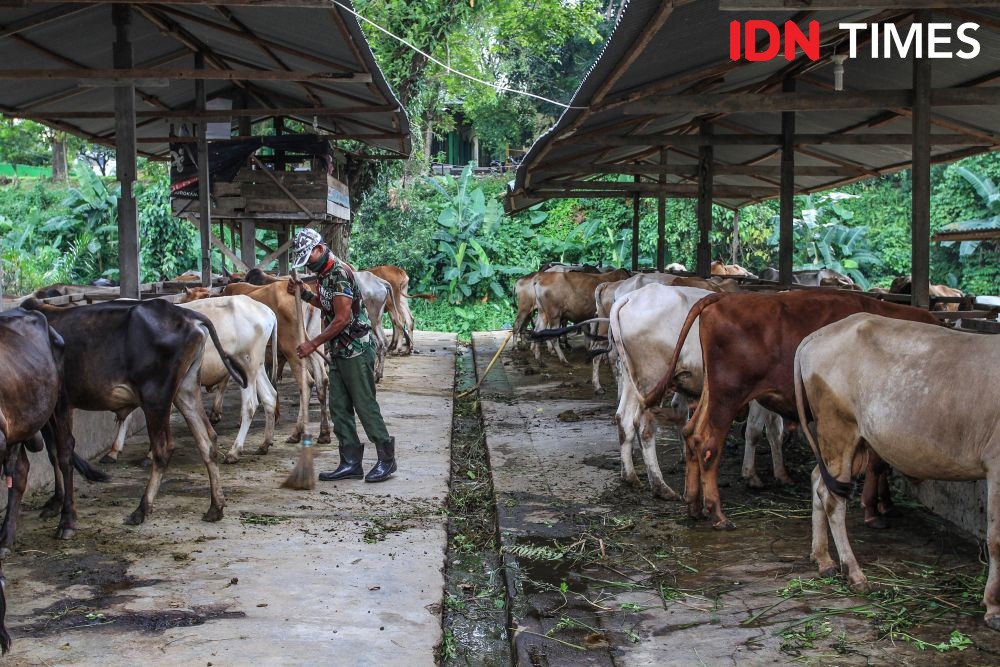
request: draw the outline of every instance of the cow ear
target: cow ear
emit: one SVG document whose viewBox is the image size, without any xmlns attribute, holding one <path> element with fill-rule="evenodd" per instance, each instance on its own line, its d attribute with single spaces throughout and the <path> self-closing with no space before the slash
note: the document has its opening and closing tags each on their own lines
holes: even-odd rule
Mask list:
<svg viewBox="0 0 1000 667">
<path fill-rule="evenodd" d="M 192 293 L 190 289 L 186 286 L 184 286 L 183 289 L 185 294 L 189 295 Z"/>
</svg>

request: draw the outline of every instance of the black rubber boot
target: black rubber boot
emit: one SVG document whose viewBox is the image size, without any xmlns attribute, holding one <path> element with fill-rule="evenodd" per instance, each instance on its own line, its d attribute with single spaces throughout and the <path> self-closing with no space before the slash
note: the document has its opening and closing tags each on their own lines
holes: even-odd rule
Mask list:
<svg viewBox="0 0 1000 667">
<path fill-rule="evenodd" d="M 381 444 L 376 444 L 376 448 L 378 456 L 378 461 L 375 466 L 371 469 L 365 478 L 365 482 L 382 482 L 389 478 L 397 469 L 394 453 L 395 440 L 392 436 L 389 440 Z"/>
<path fill-rule="evenodd" d="M 340 458 L 341 462 L 337 469 L 332 472 L 319 473 L 319 480 L 324 481 L 335 481 L 347 479 L 361 479 L 364 474 L 362 463 L 363 453 L 364 449 L 363 444 L 357 447 L 341 446 L 339 448 Z"/>
</svg>

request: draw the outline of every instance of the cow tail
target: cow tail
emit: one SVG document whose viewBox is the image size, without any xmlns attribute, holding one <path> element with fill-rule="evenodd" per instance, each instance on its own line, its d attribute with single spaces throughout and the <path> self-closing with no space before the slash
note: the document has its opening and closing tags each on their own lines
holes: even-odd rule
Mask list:
<svg viewBox="0 0 1000 667">
<path fill-rule="evenodd" d="M 270 336 L 271 352 L 272 350 L 271 358 L 272 362 L 271 369 L 271 374 L 270 381 L 276 390 L 278 382 L 277 380 L 278 358 L 278 330 L 277 317 L 275 317 Z"/>
<path fill-rule="evenodd" d="M 438 299 L 437 295 L 430 293 L 424 293 L 410 294 L 403 292 L 401 297 L 408 298 L 412 298 L 423 299 L 428 300 L 434 302 Z"/>
<path fill-rule="evenodd" d="M 793 374 L 796 409 L 803 433 L 816 458 L 821 477 L 825 485 L 830 492 L 845 498 L 849 497 L 852 487 L 850 483 L 841 482 L 832 476 L 826 466 L 816 439 L 809 425 L 809 416 L 805 402 L 805 394 L 801 371 L 801 357 L 798 350 L 794 358 Z M 800 346 L 800 351 L 808 340 L 808 337 Z"/>
<path fill-rule="evenodd" d="M 533 340 L 546 340 L 581 331 L 585 327 L 591 324 L 610 321 L 607 317 L 602 318 L 592 318 L 570 326 L 552 329 L 547 329 L 528 333 Z M 584 332 L 587 337 L 599 340 L 606 339 L 603 337 L 597 336 Z"/>
<path fill-rule="evenodd" d="M 637 394 L 641 396 L 641 391 L 638 387 L 635 380 L 635 374 L 631 358 L 628 354 L 621 332 L 621 326 L 620 311 L 630 303 L 630 297 L 625 296 L 620 304 L 615 304 L 611 311 L 610 315 L 609 334 L 610 344 L 614 346 L 621 361 L 625 376 L 632 385 Z"/>
<path fill-rule="evenodd" d="M 668 370 L 649 394 L 643 397 L 644 408 L 651 408 L 659 405 L 667 391 L 673 384 L 673 379 L 677 363 L 688 333 L 694 322 L 706 307 L 713 304 L 724 297 L 726 293 L 716 293 L 704 297 L 697 302 L 688 313 L 679 335 Z"/>
<path fill-rule="evenodd" d="M 88 480 L 94 482 L 106 482 L 110 481 L 110 476 L 103 472 L 92 467 L 85 459 L 75 452 L 73 454 L 73 462 L 74 468 Z"/>
<path fill-rule="evenodd" d="M 233 357 L 224 350 L 219 339 L 214 325 L 210 319 L 202 313 L 191 311 L 185 311 L 191 316 L 198 320 L 207 330 L 215 347 L 218 352 L 223 363 L 226 367 L 231 377 L 239 383 L 242 389 L 248 387 L 248 378 L 245 370 L 238 360 Z"/>
</svg>

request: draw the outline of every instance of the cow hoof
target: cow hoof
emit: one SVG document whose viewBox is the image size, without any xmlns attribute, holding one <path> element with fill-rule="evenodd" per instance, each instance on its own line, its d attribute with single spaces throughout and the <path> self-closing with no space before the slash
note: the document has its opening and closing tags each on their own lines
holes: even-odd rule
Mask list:
<svg viewBox="0 0 1000 667">
<path fill-rule="evenodd" d="M 223 518 L 223 510 L 218 507 L 213 506 L 203 515 L 202 520 L 208 522 L 217 522 Z"/>
<path fill-rule="evenodd" d="M 222 417 L 221 413 L 214 412 L 209 415 L 209 420 L 211 424 L 216 424 L 221 421 Z"/>
<path fill-rule="evenodd" d="M 266 444 L 259 446 L 255 453 L 258 455 L 264 455 L 268 454 L 270 445 L 272 443 L 266 443 Z"/>
<path fill-rule="evenodd" d="M 117 463 L 117 458 L 113 457 L 106 453 L 99 461 L 100 463 L 105 464 L 113 464 Z"/>
<path fill-rule="evenodd" d="M 60 514 L 60 509 L 57 507 L 47 505 L 42 508 L 39 514 L 40 518 L 46 519 L 53 518 Z"/>
<path fill-rule="evenodd" d="M 594 394 L 597 396 L 602 396 L 606 394 L 606 390 L 602 387 L 594 389 Z"/>
<path fill-rule="evenodd" d="M 76 530 L 72 528 L 58 528 L 55 535 L 57 539 L 68 540 L 72 538 L 76 534 Z"/>
<path fill-rule="evenodd" d="M 889 523 L 885 517 L 881 515 L 877 515 L 870 519 L 865 519 L 865 526 L 872 529 L 880 530 L 889 529 Z"/>
<path fill-rule="evenodd" d="M 301 434 L 292 434 L 286 439 L 286 443 L 290 443 L 292 444 L 301 442 Z"/>
<path fill-rule="evenodd" d="M 896 506 L 892 505 L 887 508 L 888 509 L 882 510 L 880 508 L 879 513 L 883 516 L 889 518 L 898 518 L 902 517 L 902 513 Z"/>
<path fill-rule="evenodd" d="M 137 509 L 124 520 L 124 525 L 140 525 L 144 522 L 145 518 L 145 513 L 141 509 Z"/>
<path fill-rule="evenodd" d="M 794 481 L 787 475 L 782 476 L 776 476 L 775 480 L 777 485 L 781 486 L 785 486 L 792 485 Z"/>
<path fill-rule="evenodd" d="M 736 528 L 736 525 L 727 518 L 722 519 L 713 523 L 713 527 L 717 530 L 732 530 Z"/>
<path fill-rule="evenodd" d="M 871 591 L 872 587 L 866 578 L 862 578 L 856 581 L 849 581 L 849 586 L 851 590 L 857 593 L 867 593 Z"/>
<path fill-rule="evenodd" d="M 227 453 L 223 459 L 223 464 L 233 464 L 238 462 L 238 455 Z"/>
<path fill-rule="evenodd" d="M 829 578 L 836 577 L 838 573 L 838 567 L 834 564 L 830 565 L 819 569 L 819 576 L 822 578 Z"/>
<path fill-rule="evenodd" d="M 680 499 L 680 496 L 668 486 L 664 485 L 653 489 L 653 496 L 663 500 L 672 501 Z"/>
<path fill-rule="evenodd" d="M 139 462 L 140 467 L 147 468 L 152 466 L 152 461 L 149 457 L 145 457 Z"/>
<path fill-rule="evenodd" d="M 1000 631 L 1000 614 L 995 616 L 989 617 L 984 619 L 987 626 L 991 629 L 996 631 Z"/>
<path fill-rule="evenodd" d="M 7 547 L 2 547 L 0 550 L 0 561 L 6 561 L 11 554 L 11 549 Z"/>
<path fill-rule="evenodd" d="M 758 476 L 753 476 L 755 477 L 745 478 L 748 488 L 758 490 L 763 489 L 765 485 L 763 483 Z"/>
<path fill-rule="evenodd" d="M 321 433 L 318 437 L 316 441 L 317 444 L 327 444 L 331 443 L 331 436 L 329 433 L 323 434 Z"/>
</svg>

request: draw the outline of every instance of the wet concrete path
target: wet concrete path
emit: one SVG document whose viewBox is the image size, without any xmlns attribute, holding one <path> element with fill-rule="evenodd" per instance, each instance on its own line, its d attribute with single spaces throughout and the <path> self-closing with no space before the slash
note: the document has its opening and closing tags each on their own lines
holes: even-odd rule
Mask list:
<svg viewBox="0 0 1000 667">
<path fill-rule="evenodd" d="M 210 525 L 199 520 L 208 505 L 208 479 L 183 421 L 174 416 L 175 454 L 151 516 L 139 527 L 124 526 L 121 521 L 133 510 L 149 475 L 141 464 L 149 443 L 142 433 L 130 439 L 118 465 L 102 467 L 114 476 L 111 484 L 78 483 L 79 533 L 69 542 L 53 540 L 56 520 L 41 520 L 31 508 L 23 512 L 16 551 L 4 566 L 7 579 L 8 625 L 15 644 L 4 665 L 432 665 L 441 636 L 442 570 L 446 537 L 444 506 L 448 490 L 455 352 L 454 335 L 417 332 L 418 355 L 388 358 L 379 398 L 390 432 L 396 436 L 399 471 L 389 482 L 369 486 L 360 481 L 318 484 L 314 492 L 289 491 L 278 488 L 296 461 L 298 445 L 284 444 L 297 410 L 288 374 L 280 387 L 282 416 L 274 446 L 265 457 L 253 454 L 262 439 L 263 419 L 259 410 L 240 462 L 222 467 L 222 481 L 227 500 L 224 520 Z M 238 395 L 230 391 L 223 422 L 217 426 L 221 450 L 228 450 L 238 426 Z M 322 445 L 316 463 L 318 470 L 332 469 L 338 463 L 334 445 Z M 373 446 L 364 453 L 366 470 L 376 461 Z M 313 400 L 313 433 L 318 426 L 318 408 Z"/>
<path fill-rule="evenodd" d="M 514 622 L 514 648 L 521 665 L 742 665 L 802 663 L 845 664 L 996 664 L 1000 659 L 1000 636 L 983 626 L 981 600 L 985 574 L 976 542 L 917 506 L 903 502 L 903 515 L 886 532 L 864 529 L 856 503 L 851 507 L 849 529 L 855 551 L 877 591 L 863 596 L 851 594 L 842 578 L 820 579 L 808 559 L 810 534 L 809 472 L 814 464 L 804 446 L 786 445 L 786 463 L 796 483 L 788 489 L 775 487 L 767 445 L 758 447 L 757 468 L 768 489 L 751 492 L 740 479 L 742 440 L 725 452 L 720 477 L 723 501 L 737 529 L 717 532 L 707 523 L 687 518 L 684 504 L 653 499 L 646 488 L 635 490 L 620 483 L 618 443 L 614 424 L 615 384 L 609 372 L 602 377 L 609 395 L 594 397 L 579 338 L 566 368 L 550 355 L 540 367 L 526 351 L 506 350 L 483 384 L 481 399 Z M 684 484 L 679 444 L 673 431 L 660 430 L 658 456 L 668 483 L 680 493 Z M 473 342 L 477 371 L 481 376 L 506 332 L 475 334 Z M 645 480 L 638 453 L 639 477 Z"/>
</svg>

